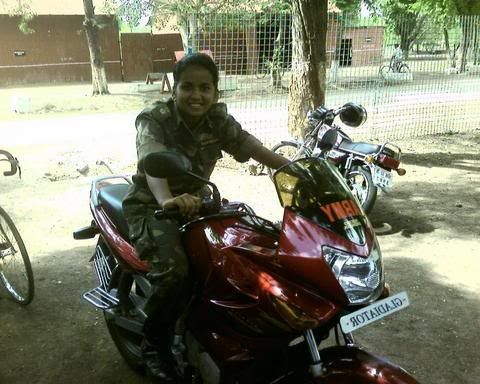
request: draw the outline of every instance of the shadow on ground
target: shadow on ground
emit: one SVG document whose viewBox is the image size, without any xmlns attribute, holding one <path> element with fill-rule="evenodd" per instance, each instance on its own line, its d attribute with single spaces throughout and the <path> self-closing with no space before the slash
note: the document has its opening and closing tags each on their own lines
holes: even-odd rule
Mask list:
<svg viewBox="0 0 480 384">
<path fill-rule="evenodd" d="M 90 264 L 88 261 L 92 253 L 92 244 L 46 255 L 40 262 L 33 265 L 36 290 L 34 299 L 30 305 L 22 307 L 9 300 L 0 288 L 0 322 L 2 326 L 0 341 L 2 348 L 2 358 L 0 364 L 0 383 L 17 384 L 32 383 L 41 384 L 62 383 L 143 384 L 151 382 L 147 378 L 137 375 L 123 361 L 109 336 L 102 312 L 95 309 L 81 297 L 84 292 L 94 287 L 97 282 Z"/>
<path fill-rule="evenodd" d="M 407 290 L 410 301 L 410 307 L 358 332 L 359 340 L 372 351 L 387 356 L 393 361 L 408 369 L 421 383 L 450 384 L 477 384 L 480 380 L 480 350 L 475 347 L 474 336 L 478 331 L 478 320 L 480 316 L 480 300 L 461 288 L 444 284 L 439 276 L 434 275 L 428 265 L 409 258 L 390 258 L 385 261 L 387 279 L 394 293 Z"/>
<path fill-rule="evenodd" d="M 402 156 L 402 163 L 431 167 L 438 167 L 451 168 L 468 171 L 469 172 L 480 172 L 480 166 L 478 163 L 480 160 L 480 155 L 478 154 L 465 153 L 459 154 L 444 153 L 438 152 L 440 153 L 431 153 L 415 154 L 407 153 Z"/>
</svg>

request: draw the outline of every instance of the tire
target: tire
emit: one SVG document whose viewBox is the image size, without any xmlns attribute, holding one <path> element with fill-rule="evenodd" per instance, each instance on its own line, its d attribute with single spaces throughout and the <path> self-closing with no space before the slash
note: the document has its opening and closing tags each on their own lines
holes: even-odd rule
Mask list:
<svg viewBox="0 0 480 384">
<path fill-rule="evenodd" d="M 119 352 L 129 366 L 138 373 L 145 374 L 145 367 L 142 355 L 142 348 L 143 336 L 133 332 L 129 331 L 115 323 L 110 314 L 104 312 L 104 316 L 109 333 Z M 120 315 L 131 320 L 137 320 L 133 305 L 129 298 L 131 293 L 138 294 L 138 288 L 135 288 L 133 277 L 130 273 L 123 271 L 121 267 L 117 266 L 113 272 L 109 287 L 110 294 L 115 295 L 120 301 L 118 306 L 109 310 L 110 313 Z"/>
<path fill-rule="evenodd" d="M 283 142 L 276 144 L 272 149 L 273 152 L 281 155 L 289 159 L 290 160 L 294 160 L 295 157 L 298 157 L 297 153 L 299 148 L 299 144 L 292 142 Z M 274 170 L 267 168 L 267 172 L 270 178 L 273 179 L 273 176 Z"/>
<path fill-rule="evenodd" d="M 3 285 L 14 301 L 22 305 L 26 305 L 30 303 L 34 296 L 34 282 L 33 273 L 30 260 L 24 243 L 14 223 L 4 209 L 0 207 L 0 285 Z"/>
<path fill-rule="evenodd" d="M 391 67 L 388 65 L 382 65 L 379 70 L 379 74 L 382 79 L 386 79 L 388 73 L 391 72 Z"/>
<path fill-rule="evenodd" d="M 410 69 L 407 64 L 401 64 L 401 65 L 398 71 L 400 73 L 410 73 Z"/>
<path fill-rule="evenodd" d="M 377 187 L 373 183 L 372 176 L 368 168 L 360 166 L 353 166 L 346 176 L 347 183 L 353 194 L 357 199 L 362 207 L 363 211 L 367 214 L 371 212 L 377 197 Z"/>
<path fill-rule="evenodd" d="M 260 62 L 258 66 L 257 71 L 255 75 L 257 79 L 262 79 L 266 77 L 269 71 L 266 62 Z"/>
</svg>

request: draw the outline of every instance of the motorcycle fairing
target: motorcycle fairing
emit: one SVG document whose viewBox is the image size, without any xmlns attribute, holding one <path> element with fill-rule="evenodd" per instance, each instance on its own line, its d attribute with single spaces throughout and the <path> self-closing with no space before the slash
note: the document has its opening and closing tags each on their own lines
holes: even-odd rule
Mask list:
<svg viewBox="0 0 480 384">
<path fill-rule="evenodd" d="M 259 335 L 270 336 L 302 331 L 330 321 L 340 310 L 334 303 L 318 295 L 312 290 L 301 284 L 301 280 L 289 279 L 290 271 L 278 264 L 275 255 L 276 237 L 259 233 L 252 228 L 244 225 L 238 218 L 223 219 L 211 220 L 207 223 L 193 225 L 185 234 L 187 240 L 184 244 L 196 244 L 187 248 L 194 268 L 198 273 L 198 279 L 201 285 L 209 287 L 208 292 L 203 292 L 204 299 L 214 311 L 220 309 L 228 314 L 229 322 L 232 328 L 238 331 Z"/>
<path fill-rule="evenodd" d="M 274 182 L 281 205 L 294 211 L 296 215 L 303 217 L 315 222 L 306 226 L 320 226 L 343 237 L 348 241 L 362 245 L 366 243 L 368 237 L 373 237 L 372 230 L 367 224 L 367 218 L 363 213 L 342 176 L 335 167 L 331 165 L 329 161 L 322 158 L 307 158 L 294 161 L 280 168 L 274 175 Z"/>
<path fill-rule="evenodd" d="M 318 225 L 305 218 L 298 215 L 287 207 L 284 213 L 283 224 L 277 252 L 278 263 L 290 271 L 294 272 L 300 278 L 317 288 L 333 301 L 346 305 L 348 301 L 343 290 L 323 257 L 322 246 L 327 245 L 358 256 L 367 257 L 370 253 L 373 245 L 374 237 L 372 232 L 367 231 L 366 243 L 362 245 L 349 241 L 344 237 Z"/>
<path fill-rule="evenodd" d="M 121 202 L 122 196 L 126 191 L 125 184 L 111 183 L 108 181 L 115 181 L 119 177 L 112 177 L 110 178 L 101 178 L 93 181 L 91 189 L 91 202 L 90 207 L 93 217 L 99 228 L 101 228 L 102 234 L 108 246 L 114 253 L 117 259 L 126 269 L 143 272 L 147 272 L 151 269 L 149 264 L 139 259 L 134 248 L 125 238 L 121 236 L 118 227 L 123 226 L 117 221 L 124 220 L 122 215 L 113 215 L 112 212 Z M 107 210 L 105 206 L 108 205 Z"/>
<path fill-rule="evenodd" d="M 385 359 L 368 352 L 360 348 L 352 346 L 334 346 L 320 350 L 323 370 L 321 377 L 315 378 L 313 383 L 318 384 L 418 384 L 418 381 L 412 377 L 409 373 L 399 366 Z"/>
</svg>

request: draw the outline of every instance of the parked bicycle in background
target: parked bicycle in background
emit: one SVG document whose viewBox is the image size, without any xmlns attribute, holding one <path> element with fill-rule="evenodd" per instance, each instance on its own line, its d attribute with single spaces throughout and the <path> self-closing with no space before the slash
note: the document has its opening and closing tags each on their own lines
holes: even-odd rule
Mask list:
<svg viewBox="0 0 480 384">
<path fill-rule="evenodd" d="M 15 302 L 24 305 L 30 304 L 34 296 L 34 284 L 33 273 L 30 260 L 25 246 L 20 234 L 11 218 L 4 209 L 0 205 L 0 285 L 2 285 Z M 21 171 L 17 159 L 11 155 L 8 151 L 0 150 L 0 161 L 4 161 L 10 163 L 10 170 L 2 172 L 4 176 L 11 176 L 17 173 L 21 176 Z"/>
</svg>

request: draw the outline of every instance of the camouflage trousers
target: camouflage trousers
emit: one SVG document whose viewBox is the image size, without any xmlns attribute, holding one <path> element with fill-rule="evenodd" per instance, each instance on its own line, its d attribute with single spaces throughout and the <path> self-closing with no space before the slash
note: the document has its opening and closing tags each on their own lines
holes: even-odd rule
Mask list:
<svg viewBox="0 0 480 384">
<path fill-rule="evenodd" d="M 188 283 L 189 262 L 182 244 L 177 221 L 168 219 L 158 220 L 153 216 L 153 210 L 141 215 L 126 215 L 129 226 L 130 239 L 140 259 L 147 261 L 151 264 L 152 270 L 146 275 L 152 286 L 152 294 L 148 299 L 144 309 L 147 315 L 147 319 L 144 329 L 146 336 L 150 339 L 158 338 L 153 333 L 159 333 L 152 328 L 160 330 L 173 325 L 186 299 Z"/>
</svg>

